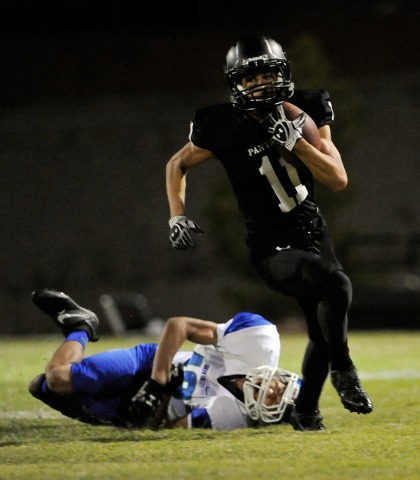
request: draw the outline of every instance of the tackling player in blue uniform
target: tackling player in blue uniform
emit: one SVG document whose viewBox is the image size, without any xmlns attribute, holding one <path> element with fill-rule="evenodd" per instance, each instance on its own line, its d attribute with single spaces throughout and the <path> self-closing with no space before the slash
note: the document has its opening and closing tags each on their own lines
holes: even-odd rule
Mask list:
<svg viewBox="0 0 420 480">
<path fill-rule="evenodd" d="M 95 313 L 78 305 L 66 294 L 52 290 L 41 290 L 33 293 L 33 302 L 59 326 L 66 338 L 65 342 L 58 348 L 46 366 L 45 373 L 33 378 L 28 390 L 36 398 L 67 416 L 87 423 L 99 425 L 112 425 L 125 428 L 158 427 L 165 425 L 171 427 L 208 428 L 219 430 L 229 430 L 243 428 L 255 424 L 265 425 L 288 421 L 300 384 L 297 374 L 278 368 L 280 353 L 280 339 L 276 326 L 259 315 L 243 312 L 224 324 L 185 317 L 175 317 L 168 320 L 159 344 L 141 344 L 129 349 L 118 349 L 86 357 L 84 351 L 88 341 L 96 341 L 99 322 Z M 198 344 L 191 353 L 179 350 L 186 339 Z"/>
<path fill-rule="evenodd" d="M 319 407 L 319 400 L 324 383 L 329 374 L 345 408 L 353 412 L 369 414 L 374 406 L 361 385 L 349 352 L 347 333 L 347 315 L 352 296 L 352 284 L 335 255 L 331 236 L 314 197 L 314 178 L 336 192 L 345 189 L 348 179 L 340 154 L 332 140 L 330 125 L 334 118 L 329 93 L 324 90 L 295 90 L 291 80 L 290 65 L 280 45 L 272 39 L 261 35 L 253 35 L 238 40 L 228 52 L 225 65 L 225 74 L 231 93 L 231 103 L 198 109 L 191 124 L 190 140 L 167 164 L 167 188 L 170 210 L 170 240 L 175 250 L 195 247 L 193 233 L 203 233 L 200 227 L 186 216 L 186 175 L 192 169 L 216 157 L 224 166 L 244 219 L 247 244 L 252 265 L 268 286 L 277 292 L 296 298 L 306 318 L 309 339 L 302 367 L 302 384 L 294 415 L 294 428 L 308 430 L 325 430 Z M 315 122 L 319 132 L 319 149 L 304 138 L 305 122 Z M 297 107 L 301 113 L 292 120 L 287 114 Z"/>
</svg>

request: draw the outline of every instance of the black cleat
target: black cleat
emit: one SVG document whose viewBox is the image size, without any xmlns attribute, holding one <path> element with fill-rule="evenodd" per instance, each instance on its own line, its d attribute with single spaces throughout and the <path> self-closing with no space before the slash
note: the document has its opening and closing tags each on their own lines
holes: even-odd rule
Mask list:
<svg viewBox="0 0 420 480">
<path fill-rule="evenodd" d="M 351 412 L 355 412 L 359 414 L 368 414 L 372 412 L 373 408 L 373 403 L 363 388 L 358 377 L 356 367 L 354 365 L 342 370 L 331 370 L 331 380 L 332 384 L 338 393 L 345 408 Z"/>
<path fill-rule="evenodd" d="M 77 331 L 85 331 L 88 335 L 90 341 L 98 341 L 97 332 L 99 321 L 95 313 L 80 306 L 76 303 L 65 293 L 52 290 L 45 289 L 36 291 L 32 293 L 32 300 L 35 305 L 45 313 L 50 316 L 66 337 L 71 333 Z"/>
<path fill-rule="evenodd" d="M 297 412 L 295 407 L 294 407 L 289 418 L 289 422 L 295 430 L 302 431 L 323 431 L 326 429 L 323 422 L 323 418 L 319 410 L 315 410 L 308 415 L 301 414 Z"/>
</svg>

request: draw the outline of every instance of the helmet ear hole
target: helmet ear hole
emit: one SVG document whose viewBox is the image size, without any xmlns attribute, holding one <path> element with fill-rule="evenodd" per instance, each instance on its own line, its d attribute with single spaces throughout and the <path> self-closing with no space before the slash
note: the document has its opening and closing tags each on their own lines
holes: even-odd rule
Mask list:
<svg viewBox="0 0 420 480">
<path fill-rule="evenodd" d="M 290 65 L 288 60 L 280 45 L 271 38 L 261 35 L 250 35 L 239 40 L 231 47 L 227 54 L 224 71 L 231 94 L 231 101 L 233 105 L 243 110 L 253 110 L 264 109 L 278 105 L 289 99 L 292 95 L 295 87 L 291 81 Z M 247 89 L 242 87 L 241 78 L 257 69 L 265 69 L 276 71 L 277 75 L 277 79 L 270 83 L 270 88 L 267 88 L 264 96 L 256 96 L 251 94 Z"/>
</svg>

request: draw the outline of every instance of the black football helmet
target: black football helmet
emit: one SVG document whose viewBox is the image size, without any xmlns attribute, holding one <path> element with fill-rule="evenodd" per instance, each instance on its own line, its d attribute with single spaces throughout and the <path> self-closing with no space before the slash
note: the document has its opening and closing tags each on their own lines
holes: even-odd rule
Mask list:
<svg viewBox="0 0 420 480">
<path fill-rule="evenodd" d="M 224 71 L 231 93 L 231 103 L 242 110 L 256 110 L 269 108 L 281 104 L 292 96 L 294 89 L 294 85 L 291 80 L 290 64 L 281 46 L 274 40 L 263 35 L 249 35 L 238 40 L 227 53 Z M 275 72 L 277 76 L 276 81 L 248 88 L 242 88 L 242 78 L 258 69 L 264 69 Z M 265 93 L 257 95 L 253 95 L 256 91 Z"/>
</svg>

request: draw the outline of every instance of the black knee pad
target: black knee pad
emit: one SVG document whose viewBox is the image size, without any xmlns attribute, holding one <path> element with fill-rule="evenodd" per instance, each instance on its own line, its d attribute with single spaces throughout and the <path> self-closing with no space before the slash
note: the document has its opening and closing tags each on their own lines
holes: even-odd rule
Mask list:
<svg viewBox="0 0 420 480">
<path fill-rule="evenodd" d="M 333 303 L 339 303 L 345 305 L 350 306 L 352 299 L 352 286 L 351 282 L 349 278 L 344 272 L 340 270 L 336 270 L 330 274 L 327 280 L 321 287 L 321 296 L 322 300 L 327 300 Z"/>
</svg>

